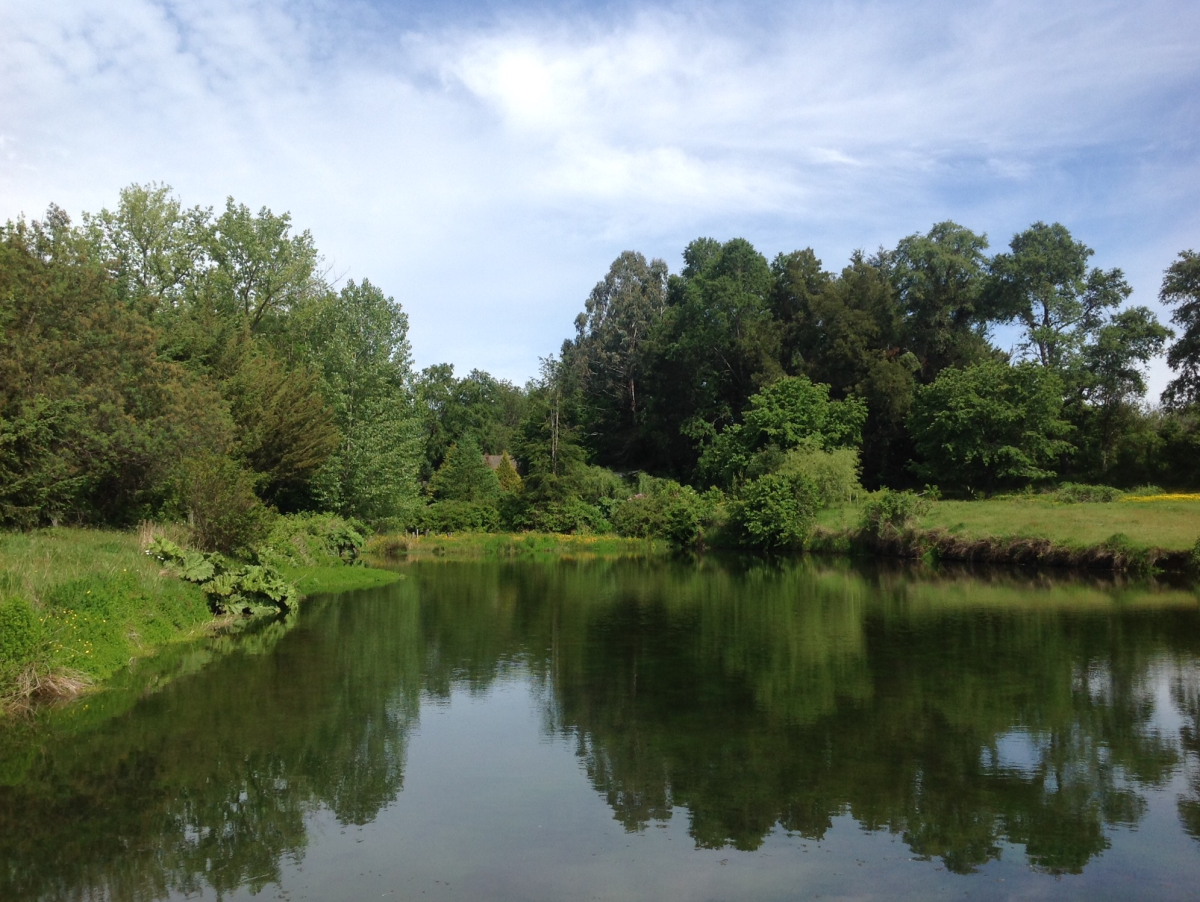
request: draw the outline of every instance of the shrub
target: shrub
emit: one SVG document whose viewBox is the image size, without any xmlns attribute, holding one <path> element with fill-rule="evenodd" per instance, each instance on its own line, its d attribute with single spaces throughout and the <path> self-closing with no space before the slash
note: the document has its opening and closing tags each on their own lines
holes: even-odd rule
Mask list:
<svg viewBox="0 0 1200 902">
<path fill-rule="evenodd" d="M 1050 493 L 1052 500 L 1063 503 L 1103 503 L 1116 501 L 1126 494 L 1120 490 L 1110 486 L 1069 483 L 1063 483 Z"/>
<path fill-rule="evenodd" d="M 247 554 L 265 539 L 271 528 L 275 514 L 263 505 L 255 494 L 253 477 L 235 461 L 224 455 L 208 453 L 183 460 L 175 478 L 179 502 L 187 513 L 195 543 L 205 550 L 231 554 Z"/>
<path fill-rule="evenodd" d="M 864 531 L 871 535 L 879 536 L 889 531 L 898 531 L 908 526 L 919 517 L 928 512 L 929 501 L 910 491 L 895 491 L 888 489 L 882 489 L 869 497 L 863 506 L 861 526 Z"/>
<path fill-rule="evenodd" d="M 563 534 L 580 533 L 606 533 L 612 531 L 612 526 L 597 506 L 581 500 L 571 500 L 551 502 L 527 508 L 524 513 L 521 528 L 539 531 Z"/>
<path fill-rule="evenodd" d="M 793 550 L 802 548 L 812 530 L 819 501 L 819 493 L 814 481 L 803 475 L 770 474 L 747 483 L 734 509 L 734 518 L 744 542 L 748 547 L 769 551 Z"/>
<path fill-rule="evenodd" d="M 838 506 L 851 502 L 861 491 L 859 453 L 857 449 L 843 448 L 826 451 L 815 447 L 802 447 L 789 451 L 779 470 L 780 474 L 805 476 L 815 484 L 820 507 Z"/>
<path fill-rule="evenodd" d="M 661 538 L 677 549 L 695 548 L 700 544 L 706 527 L 712 526 L 721 497 L 719 491 L 701 495 L 691 488 L 673 481 L 641 476 L 638 494 L 615 505 L 612 514 L 614 530 L 621 536 L 643 538 Z"/>
<path fill-rule="evenodd" d="M 523 482 L 508 452 L 504 451 L 501 456 L 500 464 L 495 471 L 501 491 L 505 493 L 520 493 L 523 489 Z"/>
<path fill-rule="evenodd" d="M 276 519 L 264 544 L 257 553 L 260 562 L 282 565 L 307 566 L 355 562 L 365 544 L 365 526 L 354 520 L 348 520 L 332 514 L 302 513 L 281 516 Z"/>
<path fill-rule="evenodd" d="M 445 500 L 432 503 L 418 514 L 418 526 L 424 531 L 438 533 L 495 531 L 499 528 L 500 516 L 496 504 L 472 501 Z"/>
</svg>

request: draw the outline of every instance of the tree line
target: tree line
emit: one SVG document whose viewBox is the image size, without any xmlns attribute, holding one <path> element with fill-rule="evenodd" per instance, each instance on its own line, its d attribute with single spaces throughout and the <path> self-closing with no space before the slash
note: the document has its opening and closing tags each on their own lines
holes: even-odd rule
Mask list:
<svg viewBox="0 0 1200 902">
<path fill-rule="evenodd" d="M 1123 272 L 1091 266 L 1093 251 L 1059 224 L 1035 223 L 994 254 L 985 236 L 948 221 L 871 254 L 857 251 L 839 272 L 827 270 L 810 247 L 768 259 L 744 239 L 690 242 L 679 273 L 632 250 L 621 254 L 586 299 L 575 332 L 524 387 L 475 370 L 460 378 L 447 363 L 414 372 L 402 307 L 369 281 L 334 284 L 308 231 L 297 232 L 289 217 L 227 201 L 224 210 L 184 206 L 165 185 L 133 186 L 122 191 L 116 208 L 72 219 L 54 206 L 38 221 L 12 220 L 0 230 L 0 525 L 23 528 L 58 522 L 126 525 L 151 516 L 203 522 L 210 545 L 250 545 L 276 511 L 326 510 L 392 530 L 533 529 L 663 535 L 684 545 L 715 529 L 732 542 L 767 547 L 801 544 L 813 509 L 853 498 L 865 489 L 937 487 L 972 496 L 1062 480 L 1195 487 L 1200 403 L 1200 255 L 1186 250 L 1167 268 L 1160 294 L 1176 332 L 1131 299 Z M 1158 404 L 1147 403 L 1145 369 L 1163 350 L 1175 374 Z M 996 331 L 1018 336 L 1012 348 L 998 346 Z"/>
</svg>

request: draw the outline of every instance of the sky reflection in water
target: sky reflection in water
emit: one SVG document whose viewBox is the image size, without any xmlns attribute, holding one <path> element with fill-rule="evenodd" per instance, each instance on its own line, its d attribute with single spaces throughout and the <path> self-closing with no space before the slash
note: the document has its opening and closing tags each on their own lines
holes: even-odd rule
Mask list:
<svg viewBox="0 0 1200 902">
<path fill-rule="evenodd" d="M 287 898 L 614 899 L 981 897 L 1190 898 L 1200 881 L 1200 608 L 1193 593 L 1168 588 L 959 572 L 934 576 L 809 562 L 780 565 L 567 562 L 416 564 L 395 587 L 311 602 L 296 621 L 183 649 L 144 664 L 115 690 L 0 734 L 0 899 L 83 898 L 90 892 L 121 900 L 287 894 Z"/>
</svg>

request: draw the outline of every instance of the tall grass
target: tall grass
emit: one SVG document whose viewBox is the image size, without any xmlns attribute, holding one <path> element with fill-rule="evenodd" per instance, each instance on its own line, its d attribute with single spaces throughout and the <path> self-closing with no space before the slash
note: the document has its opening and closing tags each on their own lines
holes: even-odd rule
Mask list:
<svg viewBox="0 0 1200 902">
<path fill-rule="evenodd" d="M 105 678 L 155 646 L 190 633 L 213 619 L 201 590 L 161 572 L 156 562 L 142 554 L 138 534 L 74 529 L 55 529 L 22 534 L 0 534 L 0 701 L 7 707 L 24 705 L 39 697 L 67 696 Z"/>
</svg>

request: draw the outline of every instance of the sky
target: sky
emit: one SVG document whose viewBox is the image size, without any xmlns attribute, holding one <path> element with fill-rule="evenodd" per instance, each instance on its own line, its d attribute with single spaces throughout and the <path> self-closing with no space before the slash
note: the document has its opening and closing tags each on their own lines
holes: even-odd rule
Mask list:
<svg viewBox="0 0 1200 902">
<path fill-rule="evenodd" d="M 1194 1 L 939 2 L 559 3 L 225 0 L 0 0 L 0 219 L 40 215 L 52 201 L 73 214 L 115 206 L 120 188 L 135 183 L 169 183 L 185 204 L 221 207 L 227 199 L 291 214 L 296 227 L 310 229 L 333 277 L 374 281 L 407 310 L 416 365 L 451 361 L 460 375 L 476 367 L 522 384 L 568 336 L 590 290 L 621 251 L 634 249 L 680 269 L 682 249 L 695 237 L 747 238 L 767 257 L 809 246 L 835 272 L 858 247 L 870 251 L 948 219 L 987 234 L 995 251 L 1034 221 L 1061 222 L 1095 251 L 1094 265 L 1123 268 L 1135 291 L 1131 302 L 1155 308 L 1163 271 L 1182 249 L 1200 247 L 1200 8 Z M 1161 360 L 1150 373 L 1154 393 L 1170 378 Z"/>
</svg>

